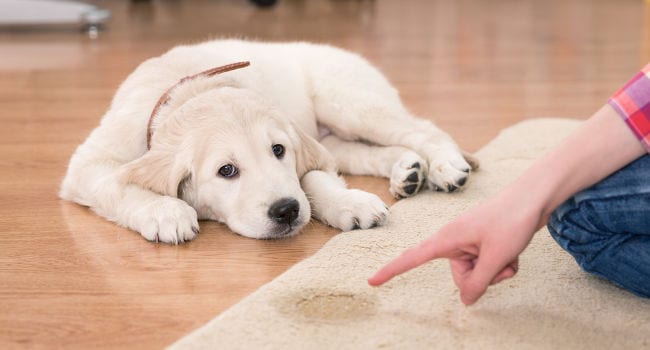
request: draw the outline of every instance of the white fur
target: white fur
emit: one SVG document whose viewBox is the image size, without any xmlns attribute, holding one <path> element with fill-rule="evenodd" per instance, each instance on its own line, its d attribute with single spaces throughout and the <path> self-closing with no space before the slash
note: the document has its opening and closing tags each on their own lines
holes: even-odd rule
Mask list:
<svg viewBox="0 0 650 350">
<path fill-rule="evenodd" d="M 451 138 L 428 121 L 413 117 L 403 106 L 396 91 L 380 73 L 360 56 L 329 46 L 301 43 L 263 43 L 234 40 L 218 40 L 191 46 L 179 46 L 161 56 L 145 61 L 121 85 L 101 123 L 73 155 L 60 192 L 61 197 L 90 207 L 101 216 L 137 231 L 149 240 L 177 243 L 193 239 L 198 231 L 198 218 L 224 222 L 235 232 L 253 238 L 273 238 L 295 234 L 313 216 L 326 223 L 344 230 L 372 227 L 383 223 L 388 209 L 376 195 L 349 189 L 337 173 L 339 167 L 346 173 L 383 176 L 391 179 L 391 193 L 399 197 L 410 196 L 426 186 L 447 191 L 462 186 L 475 160 L 465 153 L 466 159 Z M 202 77 L 186 82 L 174 89 L 169 103 L 160 109 L 149 151 L 146 146 L 147 124 L 151 111 L 162 94 L 182 78 L 215 67 L 239 61 L 251 61 L 251 66 L 208 78 Z M 271 217 L 270 208 L 284 199 L 297 201 L 296 220 L 278 223 L 278 216 Z M 239 168 L 237 177 L 225 178 L 217 173 L 227 163 Z M 279 160 L 272 150 L 273 145 L 284 145 L 285 153 Z"/>
</svg>

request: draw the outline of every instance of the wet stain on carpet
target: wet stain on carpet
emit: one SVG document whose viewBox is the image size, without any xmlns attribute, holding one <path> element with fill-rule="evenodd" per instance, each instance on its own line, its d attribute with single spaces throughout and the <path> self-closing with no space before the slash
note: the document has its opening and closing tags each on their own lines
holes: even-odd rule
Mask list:
<svg viewBox="0 0 650 350">
<path fill-rule="evenodd" d="M 323 289 L 310 289 L 283 296 L 276 299 L 276 307 L 280 313 L 288 317 L 317 322 L 327 323 L 364 320 L 376 313 L 377 303 L 374 297 L 366 294 L 343 291 Z"/>
</svg>

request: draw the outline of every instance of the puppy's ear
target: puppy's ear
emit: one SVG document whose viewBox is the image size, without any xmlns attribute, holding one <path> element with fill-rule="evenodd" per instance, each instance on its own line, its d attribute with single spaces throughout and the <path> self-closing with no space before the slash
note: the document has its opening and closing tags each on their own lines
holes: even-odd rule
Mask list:
<svg viewBox="0 0 650 350">
<path fill-rule="evenodd" d="M 135 184 L 160 194 L 175 197 L 179 197 L 179 186 L 183 180 L 191 176 L 190 162 L 179 162 L 180 157 L 168 152 L 152 150 L 144 154 L 142 157 L 124 165 L 121 170 L 120 179 L 123 183 L 130 184 Z"/>
<path fill-rule="evenodd" d="M 292 127 L 292 137 L 294 140 L 294 144 L 296 151 L 296 168 L 299 179 L 300 178 L 309 171 L 316 170 L 322 170 L 328 172 L 332 172 L 336 173 L 338 170 L 335 159 L 329 151 L 321 144 L 313 138 L 305 133 L 297 127 Z"/>
</svg>

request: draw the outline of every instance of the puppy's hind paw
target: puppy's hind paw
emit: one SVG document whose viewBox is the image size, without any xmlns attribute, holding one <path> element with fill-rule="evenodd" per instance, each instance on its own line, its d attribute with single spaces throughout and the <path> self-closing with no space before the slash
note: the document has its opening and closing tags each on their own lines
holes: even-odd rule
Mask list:
<svg viewBox="0 0 650 350">
<path fill-rule="evenodd" d="M 390 181 L 390 186 L 389 190 L 392 195 L 399 199 L 409 197 L 417 193 L 421 190 L 426 179 L 426 171 L 428 166 L 426 161 L 414 152 L 407 152 L 393 166 Z"/>
<path fill-rule="evenodd" d="M 427 184 L 429 188 L 436 191 L 453 192 L 463 187 L 466 183 L 469 177 L 471 170 L 478 167 L 478 160 L 473 158 L 475 164 L 471 165 L 463 156 L 460 151 L 452 150 L 442 151 L 434 157 L 430 157 L 429 169 L 428 173 Z"/>
</svg>

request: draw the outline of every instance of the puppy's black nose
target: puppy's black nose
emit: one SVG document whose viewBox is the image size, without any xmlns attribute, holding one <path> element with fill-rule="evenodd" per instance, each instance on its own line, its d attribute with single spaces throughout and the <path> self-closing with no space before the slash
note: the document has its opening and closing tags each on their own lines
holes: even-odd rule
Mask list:
<svg viewBox="0 0 650 350">
<path fill-rule="evenodd" d="M 292 198 L 282 198 L 271 205 L 268 211 L 268 216 L 274 221 L 278 223 L 285 224 L 290 224 L 294 222 L 298 216 L 300 207 L 298 201 Z"/>
</svg>

